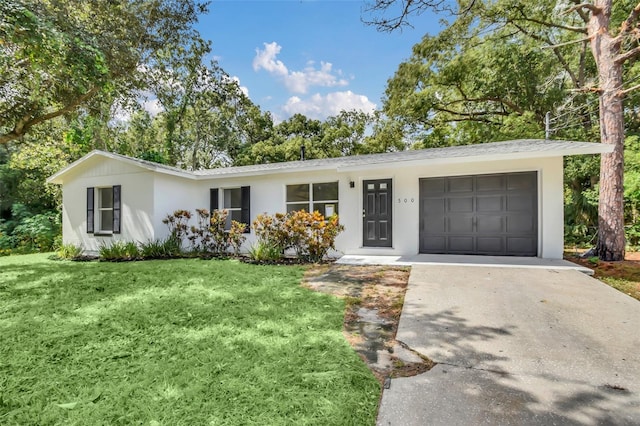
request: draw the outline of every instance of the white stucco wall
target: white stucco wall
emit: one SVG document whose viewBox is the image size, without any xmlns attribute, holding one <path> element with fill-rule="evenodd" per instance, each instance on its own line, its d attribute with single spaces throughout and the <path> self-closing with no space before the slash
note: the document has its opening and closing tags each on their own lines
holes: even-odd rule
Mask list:
<svg viewBox="0 0 640 426">
<path fill-rule="evenodd" d="M 349 195 L 348 188 L 348 181 L 340 174 L 334 171 L 284 173 L 269 175 L 204 180 L 199 182 L 198 198 L 199 207 L 209 208 L 209 188 L 217 188 L 221 190 L 246 186 L 250 186 L 251 206 L 250 211 L 252 222 L 260 213 L 274 214 L 280 212 L 286 212 L 286 185 L 331 182 L 339 181 L 339 210 L 342 217 L 342 209 L 341 205 L 343 197 Z M 255 240 L 255 236 L 252 230 L 246 235 L 247 239 L 242 248 L 245 252 Z M 340 236 L 337 245 L 345 237 Z"/>
<path fill-rule="evenodd" d="M 563 246 L 563 164 L 562 157 L 498 161 L 389 168 L 381 168 L 374 170 L 352 171 L 344 174 L 346 181 L 353 180 L 356 184 L 354 189 L 346 188 L 344 192 L 341 186 L 341 221 L 350 231 L 341 238 L 339 247 L 345 254 L 412 255 L 419 251 L 419 178 L 481 174 L 538 171 L 538 257 L 557 259 L 562 258 Z M 393 182 L 393 248 L 362 248 L 362 234 L 361 213 L 363 208 L 362 193 L 362 184 L 363 180 L 391 178 Z"/>
<path fill-rule="evenodd" d="M 438 164 L 366 167 L 353 170 L 280 173 L 254 176 L 215 178 L 196 180 L 154 172 L 116 160 L 102 158 L 92 159 L 77 172 L 66 177 L 63 187 L 63 233 L 65 243 L 81 244 L 87 250 L 97 250 L 101 241 L 117 240 L 142 241 L 166 237 L 168 230 L 161 220 L 178 208 L 193 211 L 197 208 L 209 208 L 209 188 L 223 189 L 251 186 L 251 221 L 260 213 L 286 212 L 286 185 L 339 181 L 339 210 L 341 223 L 345 226 L 345 232 L 338 237 L 336 244 L 339 254 L 414 255 L 419 251 L 419 179 L 430 177 L 532 171 L 538 171 L 538 256 L 555 259 L 563 257 L 563 166 L 562 157 L 556 157 L 502 161 L 484 161 Z M 362 215 L 363 207 L 362 184 L 365 179 L 393 179 L 393 248 L 362 248 Z M 122 233 L 111 237 L 97 237 L 86 233 L 86 187 L 122 185 Z M 243 248 L 246 252 L 255 239 L 251 232 Z M 349 187 L 352 180 L 355 184 L 354 188 Z"/>
<path fill-rule="evenodd" d="M 195 208 L 208 208 L 209 204 L 200 204 L 203 197 L 198 190 L 199 189 L 196 181 L 180 177 L 156 173 L 153 185 L 154 190 L 153 207 L 153 217 L 152 222 L 155 229 L 155 238 L 162 239 L 169 235 L 169 228 L 161 221 L 176 210 L 188 210 L 195 214 Z M 208 192 L 205 197 L 208 199 Z"/>
<path fill-rule="evenodd" d="M 132 241 L 144 241 L 155 238 L 152 217 L 154 173 L 113 159 L 96 159 L 76 173 L 66 178 L 63 187 L 63 243 L 68 244 L 81 245 L 87 252 L 96 252 L 102 244 L 107 244 L 111 241 L 119 240 Z M 121 233 L 108 236 L 97 236 L 86 232 L 87 223 L 86 218 L 87 188 L 92 187 L 96 188 L 112 186 L 121 184 Z"/>
<path fill-rule="evenodd" d="M 546 158 L 421 166 L 379 168 L 372 170 L 306 172 L 286 173 L 253 177 L 214 179 L 199 182 L 198 197 L 201 207 L 209 206 L 209 188 L 232 188 L 246 185 L 251 186 L 251 216 L 253 220 L 257 214 L 265 212 L 270 214 L 286 211 L 286 185 L 339 181 L 339 204 L 340 220 L 346 230 L 337 238 L 336 245 L 339 253 L 346 254 L 400 255 L 415 255 L 419 248 L 419 179 L 428 177 L 532 171 L 538 171 L 538 245 L 538 256 L 546 258 L 561 258 L 563 249 L 563 191 L 562 187 L 563 165 L 561 157 Z M 367 179 L 393 179 L 393 248 L 371 248 L 362 246 L 362 213 L 363 209 L 362 182 Z M 244 248 L 248 248 L 255 238 L 250 233 Z M 348 185 L 352 180 L 356 184 L 353 189 Z"/>
</svg>

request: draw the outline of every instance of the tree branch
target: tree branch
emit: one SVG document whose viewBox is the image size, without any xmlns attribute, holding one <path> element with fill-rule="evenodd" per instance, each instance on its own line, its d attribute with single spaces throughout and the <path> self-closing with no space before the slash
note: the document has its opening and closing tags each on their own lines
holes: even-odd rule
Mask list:
<svg viewBox="0 0 640 426">
<path fill-rule="evenodd" d="M 640 89 L 640 84 L 623 90 L 618 91 L 618 96 L 623 96 L 638 89 Z"/>
<path fill-rule="evenodd" d="M 564 69 L 570 77 L 575 87 L 581 87 L 581 85 L 578 78 L 560 51 L 557 47 L 551 46 L 551 40 L 542 37 L 536 34 L 527 31 L 516 23 L 512 22 L 515 27 L 524 34 L 533 39 L 537 41 L 546 43 L 549 45 L 548 48 L 552 48 L 552 50 Z"/>
<path fill-rule="evenodd" d="M 590 3 L 580 3 L 582 4 L 577 4 L 577 5 L 570 8 L 563 12 L 563 14 L 567 15 L 573 12 L 582 10 L 586 9 L 590 11 L 594 14 L 598 14 L 602 12 L 602 9 Z"/>
<path fill-rule="evenodd" d="M 585 24 L 588 24 L 589 20 L 589 18 L 588 13 L 585 13 L 584 9 L 580 9 L 576 10 L 577 13 Z M 576 5 L 580 4 L 579 3 L 579 0 L 570 0 Z"/>
<path fill-rule="evenodd" d="M 581 33 L 583 34 L 587 34 L 587 31 L 586 27 L 579 27 L 567 26 L 544 21 L 528 17 L 523 15 L 522 20 L 529 22 L 538 24 L 547 27 L 552 28 L 563 29 L 569 31 Z"/>
<path fill-rule="evenodd" d="M 510 108 L 514 111 L 520 114 L 524 113 L 523 109 L 519 107 L 514 103 L 506 99 L 497 97 L 488 96 L 476 98 L 469 98 L 463 94 L 464 99 L 455 100 L 447 103 L 446 102 L 445 106 L 457 104 L 464 102 L 478 103 L 483 102 L 496 102 L 506 106 Z M 500 112 L 495 114 L 501 114 Z"/>
<path fill-rule="evenodd" d="M 626 52 L 615 57 L 614 61 L 618 64 L 621 64 L 630 59 L 632 59 L 640 55 L 640 46 L 638 46 Z"/>
<path fill-rule="evenodd" d="M 621 23 L 620 30 L 620 34 L 616 38 L 620 37 L 623 33 L 626 34 L 630 32 L 634 29 L 634 23 L 640 15 L 640 3 L 638 3 L 632 10 L 626 20 Z"/>
<path fill-rule="evenodd" d="M 496 112 L 485 111 L 481 111 L 471 112 L 467 113 L 458 111 L 451 110 L 443 107 L 434 107 L 439 112 L 443 112 L 451 114 L 455 116 L 462 117 L 466 117 L 470 121 L 476 120 L 479 121 L 485 121 L 489 119 L 483 119 L 483 117 L 497 115 L 501 116 L 505 116 L 509 115 L 508 113 L 495 111 Z"/>
<path fill-rule="evenodd" d="M 586 37 L 581 39 L 580 39 L 558 44 L 546 46 L 542 46 L 541 49 L 555 49 L 555 48 L 569 45 L 579 43 L 586 41 L 590 41 L 591 37 Z"/>
<path fill-rule="evenodd" d="M 0 144 L 5 144 L 22 136 L 33 126 L 45 121 L 68 113 L 72 111 L 87 100 L 94 96 L 101 88 L 96 86 L 91 89 L 87 92 L 79 97 L 69 104 L 60 109 L 38 117 L 34 117 L 29 113 L 22 117 L 15 125 L 12 131 L 0 135 Z"/>
</svg>

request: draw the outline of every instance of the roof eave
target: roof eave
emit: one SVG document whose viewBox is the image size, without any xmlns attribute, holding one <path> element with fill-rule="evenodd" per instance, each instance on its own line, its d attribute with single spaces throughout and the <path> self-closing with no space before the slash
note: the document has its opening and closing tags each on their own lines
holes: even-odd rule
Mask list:
<svg viewBox="0 0 640 426">
<path fill-rule="evenodd" d="M 98 150 L 94 150 L 69 165 L 48 178 L 46 180 L 47 183 L 52 184 L 64 184 L 64 176 L 68 174 L 69 172 L 95 156 L 100 156 L 133 165 L 149 171 L 176 176 L 189 179 L 196 179 L 196 177 L 193 173 L 186 171 L 182 172 L 180 171 L 167 169 L 139 162 L 134 159 L 123 156 L 117 155 L 107 152 Z"/>
<path fill-rule="evenodd" d="M 228 178 L 245 177 L 258 176 L 307 172 L 314 172 L 330 170 L 336 170 L 339 168 L 335 165 L 320 165 L 304 168 L 294 168 L 270 169 L 253 171 L 210 174 L 196 174 L 195 177 L 199 180 L 206 180 Z"/>
<path fill-rule="evenodd" d="M 370 169 L 376 169 L 389 168 L 399 166 L 408 166 L 428 164 L 433 165 L 439 165 L 482 162 L 538 158 L 561 157 L 573 155 L 597 154 L 610 153 L 615 148 L 611 145 L 598 143 L 591 143 L 587 145 L 582 145 L 570 148 L 524 152 L 519 152 L 499 154 L 489 154 L 466 156 L 452 157 L 426 158 L 396 161 L 392 162 L 382 162 L 354 165 L 348 165 L 336 167 L 337 172 L 347 172 L 360 171 Z"/>
</svg>

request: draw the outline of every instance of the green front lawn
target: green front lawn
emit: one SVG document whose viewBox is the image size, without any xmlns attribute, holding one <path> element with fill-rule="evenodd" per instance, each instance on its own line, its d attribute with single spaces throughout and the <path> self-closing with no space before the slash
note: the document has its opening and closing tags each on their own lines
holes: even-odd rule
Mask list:
<svg viewBox="0 0 640 426">
<path fill-rule="evenodd" d="M 185 425 L 277 425 L 281 424 L 374 425 L 380 390 L 377 381 L 342 336 L 344 301 L 299 287 L 303 269 L 296 267 L 246 265 L 235 261 L 176 260 L 118 263 L 50 261 L 46 255 L 0 257 L 0 424 Z"/>
</svg>

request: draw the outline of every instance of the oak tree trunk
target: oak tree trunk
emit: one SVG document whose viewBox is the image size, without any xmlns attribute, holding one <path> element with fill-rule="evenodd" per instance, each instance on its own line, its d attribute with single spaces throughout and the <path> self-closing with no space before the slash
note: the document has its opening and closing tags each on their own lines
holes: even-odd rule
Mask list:
<svg viewBox="0 0 640 426">
<path fill-rule="evenodd" d="M 599 100 L 601 143 L 614 145 L 614 152 L 601 154 L 601 164 L 599 194 L 598 242 L 596 248 L 600 260 L 611 261 L 623 260 L 625 251 L 624 216 L 623 206 L 624 132 L 623 97 L 621 90 L 623 86 L 623 66 L 616 59 L 620 49 L 619 43 L 608 32 L 611 4 L 611 0 L 595 1 L 596 6 L 600 8 L 600 12 L 592 12 L 588 27 L 592 52 L 598 67 L 600 96 Z"/>
</svg>

